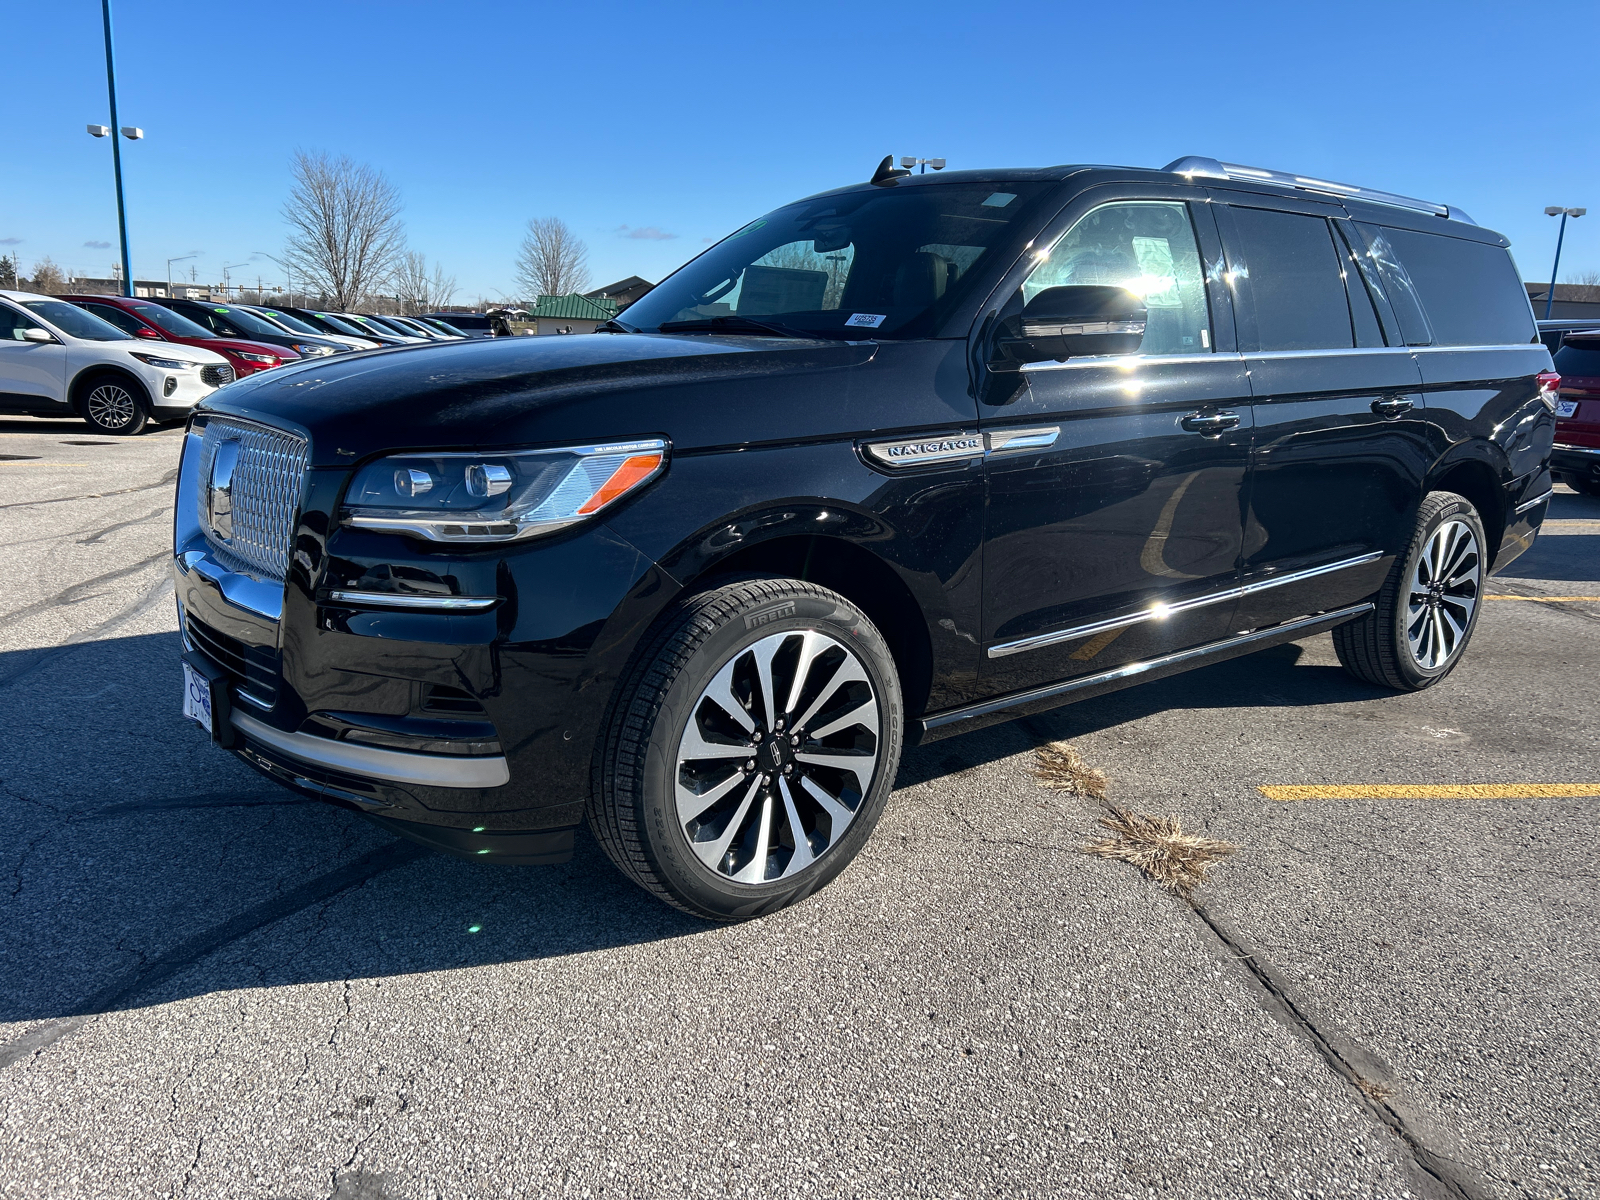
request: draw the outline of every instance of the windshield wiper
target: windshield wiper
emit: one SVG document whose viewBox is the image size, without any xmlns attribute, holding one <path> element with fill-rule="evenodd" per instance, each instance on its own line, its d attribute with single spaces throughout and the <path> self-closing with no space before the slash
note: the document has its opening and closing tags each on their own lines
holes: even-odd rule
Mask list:
<svg viewBox="0 0 1600 1200">
<path fill-rule="evenodd" d="M 595 332 L 622 333 L 634 333 L 639 331 L 635 328 L 628 326 L 616 319 L 609 319 L 596 327 Z"/>
<path fill-rule="evenodd" d="M 779 323 L 760 321 L 737 315 L 719 315 L 713 317 L 679 321 L 664 322 L 658 328 L 662 333 L 685 332 L 738 332 L 761 333 L 773 336 L 816 339 L 826 335 L 796 329 Z"/>
</svg>

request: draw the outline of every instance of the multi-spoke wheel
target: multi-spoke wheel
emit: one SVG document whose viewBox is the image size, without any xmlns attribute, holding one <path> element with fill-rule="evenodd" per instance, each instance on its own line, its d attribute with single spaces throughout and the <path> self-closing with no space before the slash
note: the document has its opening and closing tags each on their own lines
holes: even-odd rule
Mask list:
<svg viewBox="0 0 1600 1200">
<path fill-rule="evenodd" d="M 99 433 L 121 436 L 131 436 L 142 432 L 149 421 L 148 405 L 136 390 L 138 386 L 119 376 L 101 375 L 87 381 L 80 390 L 79 411 L 87 423 Z"/>
<path fill-rule="evenodd" d="M 1440 681 L 1460 660 L 1475 627 L 1483 583 L 1489 568 L 1481 519 L 1469 501 L 1454 493 L 1430 492 L 1419 509 L 1417 527 L 1405 554 L 1397 559 L 1384 586 L 1374 599 L 1374 612 L 1332 631 L 1335 648 L 1344 668 L 1369 683 L 1415 691 Z"/>
<path fill-rule="evenodd" d="M 625 873 L 657 895 L 691 912 L 724 920 L 757 915 L 796 901 L 841 871 L 869 836 L 893 782 L 903 733 L 899 685 L 888 648 L 872 623 L 843 597 L 813 585 L 785 579 L 754 579 L 696 595 L 665 622 L 624 684 L 606 742 L 599 749 L 591 823 L 600 841 Z"/>
<path fill-rule="evenodd" d="M 1464 520 L 1452 519 L 1434 528 L 1413 570 L 1406 623 L 1409 648 L 1416 663 L 1428 671 L 1445 666 L 1462 649 L 1478 600 L 1482 572 L 1479 542 L 1474 531 Z"/>
</svg>

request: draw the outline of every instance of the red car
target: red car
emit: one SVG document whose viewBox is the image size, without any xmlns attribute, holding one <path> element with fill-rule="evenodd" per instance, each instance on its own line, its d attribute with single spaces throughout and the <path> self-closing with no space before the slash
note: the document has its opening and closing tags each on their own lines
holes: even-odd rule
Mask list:
<svg viewBox="0 0 1600 1200">
<path fill-rule="evenodd" d="M 1556 476 L 1584 495 L 1600 496 L 1600 332 L 1568 332 L 1554 356 L 1555 369 L 1561 376 L 1557 399 L 1557 424 L 1551 466 Z"/>
<path fill-rule="evenodd" d="M 138 338 L 179 343 L 211 350 L 224 356 L 233 367 L 237 378 L 299 359 L 299 354 L 287 347 L 246 340 L 220 337 L 195 322 L 168 308 L 136 298 L 96 295 L 63 295 L 58 298 L 73 303 Z"/>
</svg>

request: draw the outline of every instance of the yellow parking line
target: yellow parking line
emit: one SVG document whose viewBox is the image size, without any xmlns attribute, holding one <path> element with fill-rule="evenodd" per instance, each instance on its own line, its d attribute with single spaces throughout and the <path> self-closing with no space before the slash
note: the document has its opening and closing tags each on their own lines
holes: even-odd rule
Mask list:
<svg viewBox="0 0 1600 1200">
<path fill-rule="evenodd" d="M 1263 785 L 1257 789 L 1269 799 L 1286 802 L 1313 800 L 1401 800 L 1546 799 L 1600 797 L 1600 783 L 1522 783 L 1517 784 L 1403 785 L 1366 784 L 1346 785 Z"/>
<path fill-rule="evenodd" d="M 1600 596 L 1530 596 L 1503 594 L 1490 594 L 1482 597 L 1487 600 L 1500 600 L 1562 603 L 1566 602 L 1600 602 Z"/>
</svg>

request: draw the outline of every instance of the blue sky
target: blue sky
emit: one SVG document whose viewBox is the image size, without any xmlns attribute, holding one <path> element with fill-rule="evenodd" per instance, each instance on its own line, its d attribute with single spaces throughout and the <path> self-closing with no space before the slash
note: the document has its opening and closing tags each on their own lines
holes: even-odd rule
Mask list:
<svg viewBox="0 0 1600 1200">
<path fill-rule="evenodd" d="M 349 155 L 383 170 L 402 192 L 409 240 L 459 279 L 462 300 L 507 295 L 521 229 L 530 217 L 559 215 L 587 242 L 594 285 L 637 273 L 654 281 L 751 216 L 802 195 L 864 178 L 884 153 L 945 156 L 953 168 L 1095 162 L 1158 166 L 1186 153 L 1286 169 L 1453 203 L 1510 237 L 1526 279 L 1547 279 L 1556 231 L 1544 205 L 1590 206 L 1594 215 L 1569 224 L 1562 271 L 1600 268 L 1600 123 L 1573 115 L 1593 111 L 1588 55 L 1600 41 L 1600 5 L 1429 4 L 1027 3 L 594 4 L 346 2 L 186 3 L 181 0 L 115 0 L 121 122 L 145 128 L 147 140 L 123 146 L 135 275 L 162 278 L 167 257 L 198 251 L 199 278 L 216 281 L 230 264 L 235 282 L 279 273 L 259 252 L 281 254 L 290 157 L 297 147 Z M 117 255 L 109 143 L 83 130 L 108 118 L 97 0 L 15 0 L 5 5 L 4 79 L 14 105 L 0 135 L 0 250 L 103 276 Z"/>
</svg>

